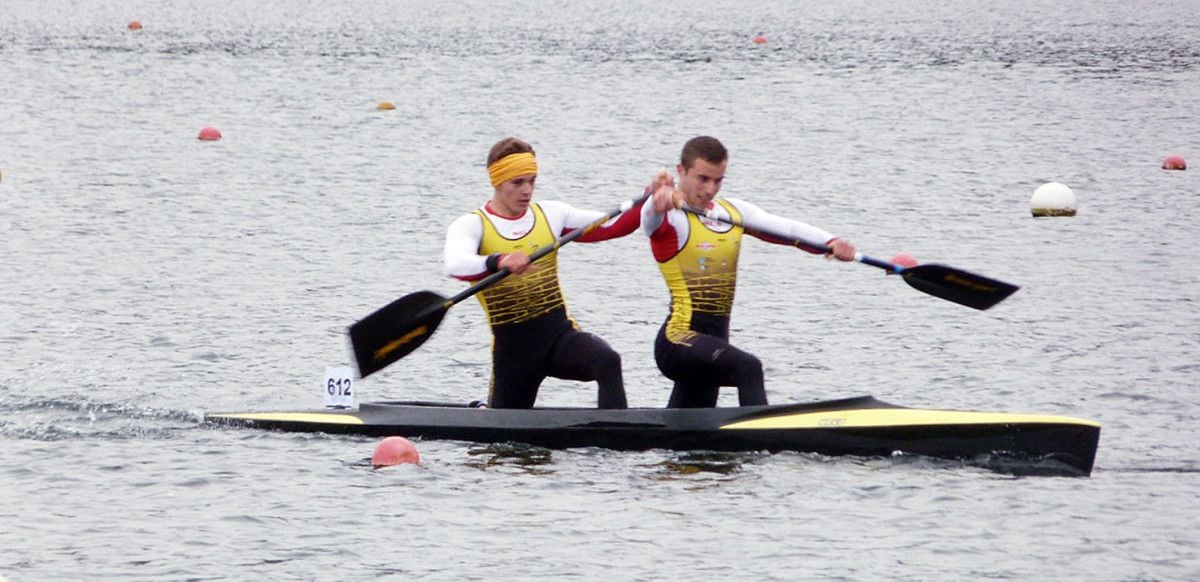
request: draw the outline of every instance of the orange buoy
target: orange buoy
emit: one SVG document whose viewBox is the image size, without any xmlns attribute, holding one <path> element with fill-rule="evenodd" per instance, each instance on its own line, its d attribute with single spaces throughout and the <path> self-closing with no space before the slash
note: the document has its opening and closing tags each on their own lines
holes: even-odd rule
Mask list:
<svg viewBox="0 0 1200 582">
<path fill-rule="evenodd" d="M 414 444 L 404 437 L 395 436 L 385 438 L 376 448 L 371 460 L 374 469 L 401 464 L 419 464 L 421 458 Z"/>
<path fill-rule="evenodd" d="M 393 110 L 396 108 L 393 102 L 386 101 L 378 103 L 377 107 L 378 110 Z"/>
<path fill-rule="evenodd" d="M 901 252 L 893 256 L 890 260 L 892 264 L 901 266 L 905 268 L 909 268 L 917 266 L 919 263 L 913 256 L 907 253 Z"/>
<path fill-rule="evenodd" d="M 1177 155 L 1169 155 L 1163 160 L 1162 169 L 1167 170 L 1186 170 L 1187 167 L 1186 162 L 1183 158 Z"/>
<path fill-rule="evenodd" d="M 143 27 L 141 23 L 136 20 L 132 20 L 134 21 L 129 22 L 127 26 L 128 30 L 141 30 Z"/>
<path fill-rule="evenodd" d="M 222 134 L 216 127 L 206 126 L 201 129 L 198 136 L 198 139 L 204 141 L 216 141 L 222 139 Z"/>
<path fill-rule="evenodd" d="M 753 42 L 760 45 L 766 43 L 767 39 L 760 33 L 754 37 Z"/>
</svg>

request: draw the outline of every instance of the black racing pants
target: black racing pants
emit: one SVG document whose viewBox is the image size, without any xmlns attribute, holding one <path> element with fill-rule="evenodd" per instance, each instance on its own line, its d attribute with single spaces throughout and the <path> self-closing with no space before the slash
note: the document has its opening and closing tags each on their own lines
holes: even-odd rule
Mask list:
<svg viewBox="0 0 1200 582">
<path fill-rule="evenodd" d="M 655 359 L 661 372 L 675 382 L 667 408 L 687 408 L 716 407 L 720 386 L 737 386 L 740 406 L 768 404 L 765 392 L 762 364 L 756 356 L 732 346 L 728 341 L 729 318 L 695 313 L 690 326 L 695 335 L 675 344 L 666 338 L 666 322 L 658 333 L 655 344 Z"/>
<path fill-rule="evenodd" d="M 540 386 L 546 377 L 598 382 L 598 408 L 627 408 L 627 402 L 623 382 L 620 356 L 602 338 L 577 330 L 563 312 L 556 311 L 531 321 L 493 327 L 493 375 L 488 405 L 493 408 L 533 408 Z"/>
</svg>

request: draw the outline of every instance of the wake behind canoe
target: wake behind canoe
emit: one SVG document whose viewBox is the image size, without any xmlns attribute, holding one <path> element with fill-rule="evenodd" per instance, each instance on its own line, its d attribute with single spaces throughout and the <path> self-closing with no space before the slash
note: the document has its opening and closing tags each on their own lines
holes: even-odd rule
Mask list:
<svg viewBox="0 0 1200 582">
<path fill-rule="evenodd" d="M 826 455 L 885 456 L 902 453 L 969 461 L 995 459 L 1063 468 L 1062 474 L 1090 475 L 1098 443 L 1100 425 L 1092 421 L 1060 416 L 904 408 L 865 396 L 813 403 L 719 408 L 679 409 L 638 408 L 615 410 L 580 408 L 491 409 L 452 404 L 421 402 L 366 402 L 357 409 L 328 409 L 282 412 L 214 413 L 206 415 L 205 422 L 296 432 L 317 432 L 459 440 L 484 443 L 517 442 L 550 448 L 598 447 L 619 450 L 799 451 Z"/>
</svg>

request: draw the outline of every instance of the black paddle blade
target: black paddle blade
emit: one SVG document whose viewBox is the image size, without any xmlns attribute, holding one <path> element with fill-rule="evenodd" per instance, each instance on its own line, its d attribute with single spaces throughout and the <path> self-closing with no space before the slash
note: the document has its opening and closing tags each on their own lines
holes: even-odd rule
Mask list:
<svg viewBox="0 0 1200 582">
<path fill-rule="evenodd" d="M 400 298 L 350 326 L 349 333 L 360 377 L 365 377 L 408 355 L 425 342 L 437 328 L 448 309 L 445 298 L 431 291 L 420 291 Z"/>
<path fill-rule="evenodd" d="M 962 270 L 937 264 L 925 264 L 905 269 L 900 273 L 909 285 L 928 294 L 966 306 L 981 310 L 985 310 L 1000 302 L 1018 290 L 1017 286 Z"/>
</svg>

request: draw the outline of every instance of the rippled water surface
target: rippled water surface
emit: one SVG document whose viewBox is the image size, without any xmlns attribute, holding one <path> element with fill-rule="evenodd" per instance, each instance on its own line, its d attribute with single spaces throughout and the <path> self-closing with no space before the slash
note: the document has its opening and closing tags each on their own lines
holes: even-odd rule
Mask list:
<svg viewBox="0 0 1200 582">
<path fill-rule="evenodd" d="M 1199 160 L 1200 30 L 1196 2 L 721 2 L 142 2 L 4 0 L 0 10 L 0 385 L 0 576 L 6 579 L 615 579 L 1022 579 L 1186 580 L 1200 578 L 1199 473 L 1200 269 L 1196 263 L 1200 186 L 1194 173 L 1158 169 L 1168 153 Z M 992 310 L 978 312 L 927 296 L 862 264 L 833 264 L 784 247 L 747 243 L 734 319 L 734 341 L 764 360 L 772 402 L 798 402 L 865 394 L 906 406 L 1042 412 L 1094 419 L 1105 425 L 1092 478 L 1016 478 L 961 465 L 917 459 L 834 459 L 798 454 L 623 453 L 421 441 L 422 465 L 373 471 L 368 462 L 375 439 L 268 433 L 201 426 L 203 411 L 318 407 L 324 366 L 349 364 L 345 326 L 398 296 L 425 288 L 447 294 L 462 287 L 440 273 L 444 227 L 489 196 L 482 159 L 498 138 L 516 134 L 535 144 L 541 165 L 537 196 L 604 210 L 638 193 L 657 167 L 673 164 L 683 140 L 701 133 L 719 136 L 732 151 L 724 193 L 847 236 L 866 252 L 885 258 L 900 251 L 1020 284 L 1023 290 Z M 562 280 L 574 317 L 622 352 L 631 405 L 662 407 L 669 391 L 650 355 L 667 296 L 643 238 L 634 236 L 600 245 L 572 245 L 561 251 Z M 472 400 L 487 393 L 489 335 L 476 303 L 453 308 L 435 336 L 416 353 L 359 384 L 360 399 Z M 1081 208 L 1075 218 L 1032 219 L 1028 198 L 1049 180 L 1071 185 Z M 542 387 L 541 404 L 588 406 L 595 400 L 592 386 L 550 380 Z M 197 141 L 204 125 L 219 126 L 223 141 Z"/>
</svg>

